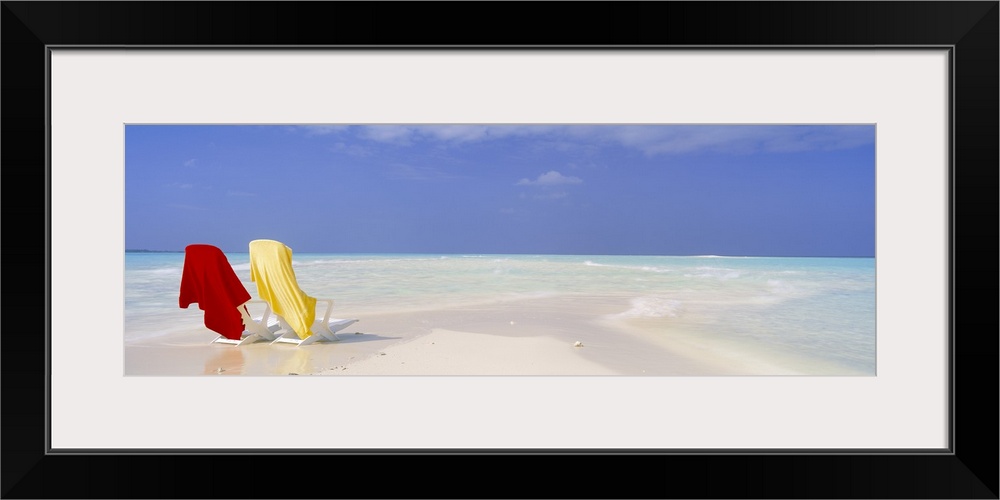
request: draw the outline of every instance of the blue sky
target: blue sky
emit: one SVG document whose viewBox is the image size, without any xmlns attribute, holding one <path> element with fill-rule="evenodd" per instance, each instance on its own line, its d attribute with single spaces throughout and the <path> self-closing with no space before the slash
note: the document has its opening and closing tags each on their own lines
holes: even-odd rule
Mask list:
<svg viewBox="0 0 1000 500">
<path fill-rule="evenodd" d="M 296 252 L 369 253 L 477 253 L 816 256 L 875 256 L 875 126 L 647 125 L 367 125 L 363 126 L 215 125 L 128 125 L 125 129 L 125 245 L 127 249 L 181 250 L 190 243 L 211 243 L 228 252 L 244 252 L 253 238 L 282 240 Z"/>
</svg>

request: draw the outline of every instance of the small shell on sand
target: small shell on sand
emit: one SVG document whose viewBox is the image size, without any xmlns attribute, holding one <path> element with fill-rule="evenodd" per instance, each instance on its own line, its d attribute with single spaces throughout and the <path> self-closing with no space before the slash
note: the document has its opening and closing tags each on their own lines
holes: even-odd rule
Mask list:
<svg viewBox="0 0 1000 500">
<path fill-rule="evenodd" d="M 579 341 L 577 341 L 576 343 L 575 341 L 574 347 L 583 347 L 583 343 Z"/>
</svg>

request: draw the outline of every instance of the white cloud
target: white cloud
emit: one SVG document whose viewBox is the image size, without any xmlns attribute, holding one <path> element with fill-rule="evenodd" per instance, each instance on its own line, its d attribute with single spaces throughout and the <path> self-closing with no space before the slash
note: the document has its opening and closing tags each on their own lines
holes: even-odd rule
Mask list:
<svg viewBox="0 0 1000 500">
<path fill-rule="evenodd" d="M 478 126 L 451 125 L 440 126 L 436 125 L 419 128 L 421 133 L 432 138 L 445 141 L 458 142 L 465 142 L 478 141 L 498 137 L 495 130 L 491 135 L 491 127 L 482 125 Z"/>
<path fill-rule="evenodd" d="M 369 125 L 360 127 L 360 136 L 371 140 L 399 145 L 410 145 L 421 140 L 431 140 L 438 141 L 448 144 L 458 144 L 492 140 L 518 136 L 543 136 L 564 128 L 556 126 L 496 125 Z"/>
<path fill-rule="evenodd" d="M 580 178 L 569 176 L 565 176 L 557 171 L 550 171 L 540 175 L 535 180 L 531 180 L 524 178 L 517 182 L 516 185 L 541 186 L 548 186 L 572 184 L 579 184 L 583 182 Z"/>
<path fill-rule="evenodd" d="M 387 125 L 383 126 L 367 126 L 362 128 L 361 133 L 362 137 L 379 142 L 390 143 L 400 145 L 410 145 L 412 142 L 412 138 L 415 133 L 413 127 L 393 125 Z"/>
<path fill-rule="evenodd" d="M 303 130 L 307 136 L 329 135 L 341 132 L 346 130 L 350 127 L 347 125 L 310 125 L 306 126 L 301 126 L 296 128 Z"/>
<path fill-rule="evenodd" d="M 372 154 L 370 151 L 357 144 L 349 144 L 342 142 L 337 142 L 329 149 L 334 152 L 343 153 L 357 157 L 366 157 Z"/>
<path fill-rule="evenodd" d="M 598 126 L 589 126 L 571 130 L 578 139 L 609 140 L 628 148 L 636 149 L 647 155 L 705 152 L 740 154 L 759 152 L 784 152 L 846 149 L 872 143 L 874 139 L 874 128 L 862 126 L 729 125 L 688 125 L 684 126 L 617 126 L 604 129 Z"/>
<path fill-rule="evenodd" d="M 186 167 L 191 167 L 195 165 L 197 161 L 196 159 L 191 159 L 184 161 L 183 164 Z"/>
<path fill-rule="evenodd" d="M 509 137 L 542 136 L 552 133 L 560 128 L 552 126 L 501 125 L 500 125 L 430 125 L 417 129 L 423 135 L 436 139 L 455 143 L 470 142 L 505 138 Z"/>
<path fill-rule="evenodd" d="M 359 126 L 335 125 L 315 125 L 298 127 L 310 135 L 325 135 L 339 133 L 349 128 L 356 129 L 359 138 L 406 147 L 423 141 L 435 141 L 443 145 L 453 145 L 502 139 L 515 137 L 536 139 L 536 147 L 583 153 L 595 150 L 601 145 L 615 145 L 640 152 L 648 156 L 697 152 L 740 154 L 759 152 L 784 152 L 846 149 L 874 143 L 874 126 L 798 125 L 654 125 L 500 125 L 470 124 L 418 125 L 371 125 Z"/>
<path fill-rule="evenodd" d="M 401 145 L 409 145 L 421 140 L 434 140 L 449 144 L 456 144 L 516 137 L 534 137 L 548 147 L 566 151 L 588 151 L 600 144 L 614 144 L 650 155 L 687 153 L 704 151 L 737 154 L 757 152 L 781 152 L 846 149 L 872 143 L 874 139 L 874 126 L 782 125 L 735 125 L 438 125 L 378 125 L 362 127 L 361 136 L 373 140 Z"/>
</svg>

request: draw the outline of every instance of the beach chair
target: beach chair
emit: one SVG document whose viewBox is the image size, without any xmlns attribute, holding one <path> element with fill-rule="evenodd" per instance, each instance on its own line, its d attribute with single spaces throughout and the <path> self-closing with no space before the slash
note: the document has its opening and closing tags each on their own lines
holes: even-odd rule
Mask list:
<svg viewBox="0 0 1000 500">
<path fill-rule="evenodd" d="M 331 317 L 334 304 L 333 299 L 327 298 L 318 299 L 307 294 L 299 287 L 292 265 L 292 249 L 279 241 L 263 239 L 250 241 L 249 247 L 251 274 L 251 281 L 256 282 L 259 298 L 267 303 L 277 318 L 280 336 L 272 342 L 296 344 L 302 346 L 323 340 L 332 342 L 341 340 L 335 333 L 359 321 L 356 319 L 340 319 Z M 316 319 L 316 306 L 318 302 L 326 302 L 326 310 L 322 319 Z"/>
<path fill-rule="evenodd" d="M 270 317 L 270 309 L 264 301 L 253 300 L 219 247 L 205 244 L 191 244 L 186 247 L 179 296 L 179 307 L 186 309 L 193 303 L 197 303 L 199 308 L 204 311 L 204 325 L 220 335 L 211 343 L 241 345 L 265 340 L 274 341 L 278 336 L 274 333 L 278 328 L 277 322 Z M 264 304 L 266 309 L 260 319 L 256 320 L 251 317 L 246 305 L 255 303 Z"/>
</svg>

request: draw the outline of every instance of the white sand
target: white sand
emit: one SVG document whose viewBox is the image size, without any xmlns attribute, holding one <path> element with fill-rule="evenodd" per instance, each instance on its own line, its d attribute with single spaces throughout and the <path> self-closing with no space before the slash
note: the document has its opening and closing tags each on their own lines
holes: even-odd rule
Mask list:
<svg viewBox="0 0 1000 500">
<path fill-rule="evenodd" d="M 482 375 L 569 376 L 700 376 L 797 375 L 803 371 L 724 346 L 711 344 L 662 328 L 656 330 L 613 318 L 628 306 L 603 297 L 574 297 L 503 302 L 441 310 L 369 314 L 338 334 L 342 341 L 303 346 L 262 342 L 241 346 L 209 343 L 217 336 L 195 320 L 187 330 L 125 344 L 125 375 L 242 375 L 249 376 L 304 375 L 368 376 L 377 375 L 450 376 Z"/>
<path fill-rule="evenodd" d="M 585 358 L 580 352 L 586 346 L 577 346 L 549 337 L 510 337 L 436 329 L 430 333 L 409 341 L 394 344 L 365 359 L 321 372 L 322 375 L 564 375 L 616 375 L 615 370 Z"/>
</svg>

